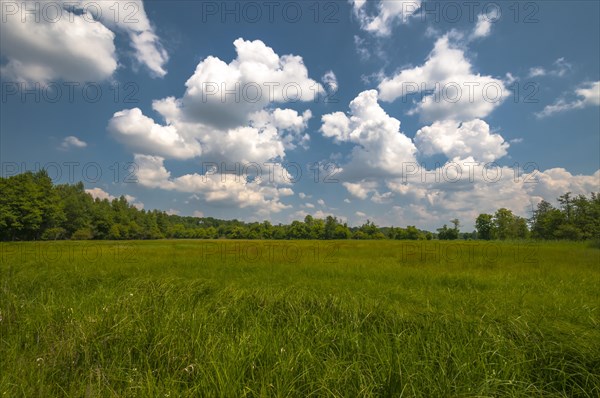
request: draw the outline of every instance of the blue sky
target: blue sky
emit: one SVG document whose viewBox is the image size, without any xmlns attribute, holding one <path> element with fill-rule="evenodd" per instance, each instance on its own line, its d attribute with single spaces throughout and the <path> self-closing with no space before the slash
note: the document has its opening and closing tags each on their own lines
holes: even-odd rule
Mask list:
<svg viewBox="0 0 600 398">
<path fill-rule="evenodd" d="M 381 225 L 414 225 L 432 230 L 457 217 L 468 231 L 478 213 L 506 207 L 525 217 L 540 199 L 552 200 L 567 191 L 586 194 L 600 189 L 600 23 L 600 3 L 594 1 L 494 2 L 367 1 L 280 2 L 140 1 L 18 2 L 0 1 L 0 59 L 2 91 L 0 118 L 2 176 L 44 165 L 59 183 L 82 179 L 91 194 L 102 197 L 125 195 L 139 207 L 164 209 L 177 214 L 285 222 L 311 214 L 320 218 L 331 214 L 356 225 L 370 219 Z"/>
</svg>

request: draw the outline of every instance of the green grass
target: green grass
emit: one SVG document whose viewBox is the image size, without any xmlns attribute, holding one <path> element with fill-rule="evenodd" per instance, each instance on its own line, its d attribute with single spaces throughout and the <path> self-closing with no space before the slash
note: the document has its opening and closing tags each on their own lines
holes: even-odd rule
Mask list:
<svg viewBox="0 0 600 398">
<path fill-rule="evenodd" d="M 0 397 L 198 397 L 278 396 L 282 397 L 447 396 L 600 397 L 600 332 L 599 313 L 600 251 L 582 243 L 458 243 L 370 241 L 366 242 L 166 241 L 130 242 L 2 243 L 0 254 Z"/>
</svg>

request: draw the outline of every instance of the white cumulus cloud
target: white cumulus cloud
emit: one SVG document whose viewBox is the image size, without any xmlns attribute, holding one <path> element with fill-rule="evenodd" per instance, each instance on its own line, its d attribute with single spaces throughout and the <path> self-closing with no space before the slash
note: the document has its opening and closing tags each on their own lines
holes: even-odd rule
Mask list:
<svg viewBox="0 0 600 398">
<path fill-rule="evenodd" d="M 355 144 L 352 153 L 350 162 L 342 167 L 342 174 L 356 178 L 372 175 L 394 175 L 400 172 L 399 164 L 414 161 L 416 152 L 416 148 L 410 138 L 406 137 L 400 130 L 400 121 L 388 115 L 379 105 L 377 91 L 373 90 L 361 92 L 350 104 L 350 112 L 349 116 L 341 112 L 327 114 L 322 117 L 321 133 L 326 137 L 331 138 L 338 143 L 346 142 Z"/>
<path fill-rule="evenodd" d="M 466 228 L 471 228 L 476 217 L 481 213 L 493 213 L 499 208 L 504 207 L 512 210 L 518 215 L 530 218 L 532 208 L 543 199 L 553 203 L 558 196 L 570 191 L 575 195 L 586 194 L 597 191 L 600 169 L 591 175 L 574 175 L 561 167 L 545 170 L 526 171 L 505 166 L 489 166 L 470 157 L 462 159 L 455 158 L 433 169 L 417 168 L 414 172 L 399 178 L 390 178 L 383 180 L 374 179 L 361 181 L 361 185 L 374 193 L 371 201 L 376 202 L 381 195 L 376 194 L 379 190 L 388 189 L 391 193 L 383 203 L 389 208 L 389 202 L 393 204 L 392 208 L 379 222 L 388 225 L 417 225 L 429 228 L 436 228 L 456 217 L 460 219 Z"/>
<path fill-rule="evenodd" d="M 375 35 L 383 37 L 390 35 L 395 24 L 407 23 L 410 17 L 416 13 L 421 7 L 421 0 L 382 0 L 375 2 L 375 13 L 367 9 L 370 2 L 363 0 L 350 0 L 353 6 L 354 13 L 358 20 L 362 29 Z"/>
<path fill-rule="evenodd" d="M 91 195 L 95 199 L 105 200 L 111 201 L 117 198 L 116 196 L 110 194 L 102 189 L 103 188 L 95 187 L 90 189 L 86 189 L 85 192 Z M 124 196 L 128 203 L 140 210 L 144 209 L 144 205 L 142 202 L 138 201 L 136 197 L 131 195 L 126 194 Z"/>
<path fill-rule="evenodd" d="M 58 79 L 80 82 L 105 80 L 111 77 L 119 65 L 115 42 L 116 32 L 124 32 L 129 35 L 138 63 L 147 66 L 153 75 L 162 76 L 166 74 L 164 67 L 168 57 L 148 19 L 141 0 L 123 2 L 61 1 L 28 1 L 14 2 L 2 1 L 2 13 L 3 20 L 0 26 L 0 46 L 6 61 L 0 68 L 3 75 L 17 81 L 44 84 Z M 24 12 L 29 9 L 31 13 Z"/>
<path fill-rule="evenodd" d="M 432 51 L 423 65 L 402 70 L 392 77 L 385 78 L 379 85 L 380 99 L 387 101 L 392 101 L 402 97 L 406 98 L 410 93 L 420 93 L 423 97 L 411 111 L 420 115 L 421 119 L 425 121 L 432 121 L 448 119 L 463 121 L 486 117 L 510 95 L 502 80 L 474 72 L 470 60 L 466 58 L 463 49 L 453 42 L 453 37 L 459 34 L 454 33 L 444 35 L 437 40 Z"/>
<path fill-rule="evenodd" d="M 302 101 L 311 101 L 324 92 L 322 85 L 308 77 L 308 71 L 300 56 L 292 55 L 279 56 L 275 51 L 260 40 L 249 41 L 239 38 L 233 43 L 238 56 L 228 64 L 215 56 L 209 56 L 198 64 L 194 73 L 186 82 L 186 91 L 182 99 L 185 108 L 184 115 L 187 120 L 206 124 L 219 129 L 231 128 L 248 122 L 251 114 L 262 109 L 271 103 L 280 103 Z"/>
<path fill-rule="evenodd" d="M 221 172 L 213 172 L 186 174 L 176 177 L 172 177 L 170 172 L 164 167 L 164 158 L 157 156 L 141 155 L 137 154 L 134 159 L 138 168 L 137 175 L 140 185 L 150 188 L 159 188 L 164 190 L 189 193 L 193 193 L 207 203 L 219 206 L 243 208 L 255 208 L 261 216 L 276 213 L 291 207 L 281 202 L 281 198 L 293 195 L 293 191 L 289 187 L 293 178 L 281 165 L 274 165 L 269 174 L 265 173 L 259 178 L 249 181 L 243 176 Z"/>
<path fill-rule="evenodd" d="M 109 122 L 108 129 L 119 141 L 138 151 L 176 158 L 184 159 L 193 157 L 201 154 L 201 148 L 199 143 L 193 139 L 189 139 L 179 134 L 178 130 L 172 125 L 163 126 L 154 122 L 154 120 L 142 114 L 142 111 L 138 108 L 133 108 L 120 111 L 115 113 Z"/>
<path fill-rule="evenodd" d="M 85 192 L 91 195 L 94 199 L 98 199 L 102 200 L 106 199 L 110 201 L 111 201 L 116 198 L 115 197 L 102 189 L 98 187 L 95 187 L 90 189 L 86 189 Z"/>
<path fill-rule="evenodd" d="M 462 123 L 451 120 L 436 122 L 429 126 L 425 126 L 418 131 L 415 137 L 415 143 L 420 152 L 424 155 L 429 156 L 442 153 L 449 158 L 453 158 L 457 157 L 462 158 L 472 157 L 477 161 L 491 162 L 500 158 L 506 155 L 509 144 L 498 134 L 492 133 L 489 126 L 485 121 L 478 119 Z"/>
<path fill-rule="evenodd" d="M 264 162 L 285 157 L 287 151 L 298 147 L 307 148 L 310 137 L 305 131 L 312 114 L 309 109 L 301 113 L 295 110 L 272 107 L 272 103 L 295 101 L 294 93 L 298 94 L 304 102 L 314 98 L 315 90 L 322 92 L 322 86 L 310 78 L 301 57 L 293 55 L 280 56 L 262 42 L 237 39 L 234 44 L 238 56 L 228 64 L 211 55 L 199 63 L 193 75 L 186 82 L 186 91 L 182 98 L 169 97 L 152 102 L 154 110 L 164 118 L 164 125 L 143 114 L 139 109 L 123 110 L 114 114 L 107 127 L 115 138 L 136 152 L 170 158 L 187 159 L 200 156 L 204 162 L 226 162 L 233 163 Z M 250 89 L 258 89 L 252 94 L 261 93 L 255 100 L 249 97 Z M 239 90 L 232 94 L 226 90 Z"/>
</svg>

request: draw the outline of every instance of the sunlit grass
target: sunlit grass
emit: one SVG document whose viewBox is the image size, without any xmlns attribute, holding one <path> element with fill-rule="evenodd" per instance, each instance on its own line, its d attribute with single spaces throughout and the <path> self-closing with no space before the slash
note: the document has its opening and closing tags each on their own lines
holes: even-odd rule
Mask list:
<svg viewBox="0 0 600 398">
<path fill-rule="evenodd" d="M 527 243 L 348 241 L 330 242 L 139 241 L 133 242 L 61 242 L 2 244 L 0 268 L 0 395 L 9 397 L 104 396 L 176 397 L 181 396 L 345 396 L 565 396 L 599 397 L 600 393 L 600 334 L 599 314 L 600 250 L 576 243 Z"/>
</svg>

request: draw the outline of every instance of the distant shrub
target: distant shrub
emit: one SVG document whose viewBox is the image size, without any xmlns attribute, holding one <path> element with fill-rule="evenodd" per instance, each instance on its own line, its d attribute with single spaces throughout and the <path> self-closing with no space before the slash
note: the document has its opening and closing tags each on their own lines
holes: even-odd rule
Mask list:
<svg viewBox="0 0 600 398">
<path fill-rule="evenodd" d="M 600 238 L 592 240 L 588 243 L 589 247 L 597 249 L 600 249 Z"/>
<path fill-rule="evenodd" d="M 93 238 L 93 234 L 90 228 L 82 228 L 77 230 L 72 234 L 71 239 L 74 240 L 89 240 Z"/>
<path fill-rule="evenodd" d="M 44 232 L 41 236 L 42 241 L 43 240 L 55 240 L 62 239 L 64 238 L 66 234 L 66 230 L 64 228 L 58 227 L 54 227 L 56 228 L 50 228 L 45 231 Z"/>
<path fill-rule="evenodd" d="M 368 239 L 368 235 L 362 231 L 358 230 L 360 231 L 356 231 L 352 236 L 352 240 L 353 239 L 361 240 Z"/>
</svg>

